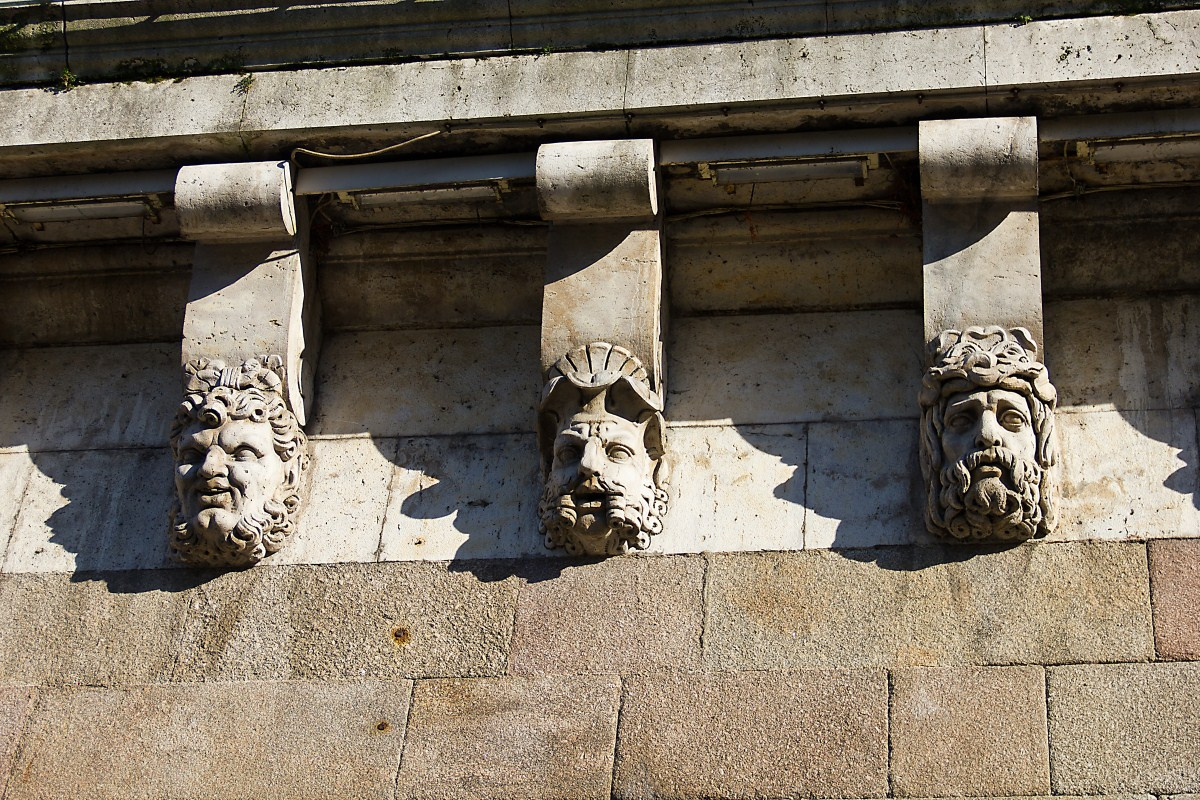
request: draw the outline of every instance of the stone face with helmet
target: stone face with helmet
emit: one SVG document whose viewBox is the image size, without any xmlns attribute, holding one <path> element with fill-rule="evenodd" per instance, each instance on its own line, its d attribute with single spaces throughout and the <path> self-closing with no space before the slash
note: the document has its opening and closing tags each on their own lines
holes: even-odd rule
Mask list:
<svg viewBox="0 0 1200 800">
<path fill-rule="evenodd" d="M 652 536 L 661 532 L 668 496 L 659 485 L 659 468 L 666 448 L 661 398 L 649 388 L 646 371 L 640 361 L 625 349 L 598 341 L 575 349 L 558 361 L 550 373 L 539 410 L 539 443 L 542 454 L 545 483 L 539 507 L 540 524 L 548 547 L 565 549 L 568 554 L 593 556 L 616 555 L 649 547 Z"/>
</svg>

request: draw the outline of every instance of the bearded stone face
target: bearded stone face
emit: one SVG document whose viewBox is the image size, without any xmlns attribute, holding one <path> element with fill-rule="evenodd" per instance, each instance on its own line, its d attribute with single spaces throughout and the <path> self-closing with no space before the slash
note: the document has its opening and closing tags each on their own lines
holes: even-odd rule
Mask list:
<svg viewBox="0 0 1200 800">
<path fill-rule="evenodd" d="M 636 423 L 614 415 L 578 413 L 567 420 L 554 439 L 552 458 L 539 508 L 548 547 L 562 547 L 571 555 L 613 555 L 647 547 L 651 536 L 660 532 L 666 507 L 666 494 L 656 486 L 653 476 L 655 464 L 645 445 L 645 423 Z"/>
<path fill-rule="evenodd" d="M 1035 536 L 1043 519 L 1042 496 L 1043 469 L 1037 461 L 1038 443 L 1028 398 L 1018 392 L 999 388 L 958 393 L 946 398 L 942 419 L 941 446 L 943 458 L 941 474 L 941 500 L 947 532 L 957 539 L 1021 541 Z"/>
<path fill-rule="evenodd" d="M 216 428 L 196 420 L 183 429 L 178 440 L 175 479 L 179 507 L 175 519 L 175 548 L 186 561 L 203 566 L 249 566 L 279 548 L 286 531 L 281 528 L 290 515 L 289 501 L 294 493 L 289 466 L 275 450 L 272 426 L 269 422 L 249 419 L 228 419 Z"/>
</svg>

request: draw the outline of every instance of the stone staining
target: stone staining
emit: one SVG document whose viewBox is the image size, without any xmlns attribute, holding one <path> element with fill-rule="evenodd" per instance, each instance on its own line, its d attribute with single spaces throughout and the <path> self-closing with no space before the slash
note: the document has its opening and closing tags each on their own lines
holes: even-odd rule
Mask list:
<svg viewBox="0 0 1200 800">
<path fill-rule="evenodd" d="M 546 480 L 539 508 L 541 528 L 547 547 L 564 549 L 570 555 L 605 556 L 647 549 L 653 536 L 661 532 L 668 496 L 659 485 L 659 470 L 665 450 L 665 428 L 660 397 L 650 388 L 644 365 L 624 348 L 598 342 L 574 349 L 551 367 L 539 411 L 539 440 Z"/>
<path fill-rule="evenodd" d="M 278 356 L 261 356 L 230 368 L 219 360 L 198 359 L 188 362 L 185 396 L 172 425 L 171 445 L 175 463 L 176 500 L 171 511 L 171 550 L 178 559 L 195 566 L 245 568 L 280 550 L 294 528 L 294 517 L 300 502 L 300 486 L 308 461 L 307 438 L 284 401 L 282 359 Z"/>
<path fill-rule="evenodd" d="M 933 362 L 923 378 L 920 400 L 922 409 L 921 464 L 927 486 L 926 525 L 936 535 L 964 541 L 1016 542 L 1044 536 L 1054 529 L 1056 518 L 1055 465 L 1058 458 L 1053 416 L 1058 397 L 1044 365 L 1037 360 L 1037 347 L 1027 329 L 990 326 L 944 331 L 933 346 Z"/>
</svg>

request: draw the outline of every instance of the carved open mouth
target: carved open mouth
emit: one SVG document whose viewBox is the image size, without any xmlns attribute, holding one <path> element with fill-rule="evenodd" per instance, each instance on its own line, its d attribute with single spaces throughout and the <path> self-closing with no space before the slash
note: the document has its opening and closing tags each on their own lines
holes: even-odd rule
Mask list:
<svg viewBox="0 0 1200 800">
<path fill-rule="evenodd" d="M 227 506 L 231 505 L 233 501 L 233 491 L 228 485 L 212 485 L 201 487 L 196 493 L 201 507 Z"/>
<path fill-rule="evenodd" d="M 980 464 L 974 471 L 974 476 L 976 479 L 989 478 L 1001 478 L 1004 472 L 1000 466 L 993 464 Z"/>
<path fill-rule="evenodd" d="M 607 503 L 609 492 L 594 491 L 578 491 L 574 492 L 575 508 L 579 511 L 598 511 L 603 509 Z"/>
</svg>

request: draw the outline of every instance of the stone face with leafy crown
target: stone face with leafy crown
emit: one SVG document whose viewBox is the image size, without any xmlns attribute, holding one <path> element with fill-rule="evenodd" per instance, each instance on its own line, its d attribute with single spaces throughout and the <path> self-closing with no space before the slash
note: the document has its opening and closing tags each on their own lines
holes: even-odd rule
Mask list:
<svg viewBox="0 0 1200 800">
<path fill-rule="evenodd" d="M 659 469 L 666 448 L 661 400 L 649 387 L 643 364 L 625 349 L 599 342 L 575 348 L 551 368 L 539 412 L 539 443 L 542 453 L 545 482 L 539 509 L 541 528 L 549 548 L 563 547 L 569 555 L 614 555 L 647 548 L 653 535 L 660 533 L 668 495 L 659 485 Z"/>
<path fill-rule="evenodd" d="M 261 356 L 231 368 L 218 360 L 197 359 L 186 364 L 186 393 L 172 426 L 171 445 L 175 463 L 176 500 L 171 511 L 171 549 L 177 558 L 193 565 L 208 567 L 248 567 L 282 548 L 294 526 L 294 518 L 300 503 L 301 482 L 308 463 L 307 438 L 280 393 L 284 384 L 282 362 L 279 356 Z"/>
<path fill-rule="evenodd" d="M 932 364 L 924 375 L 919 399 L 922 408 L 921 465 L 927 487 L 926 524 L 931 533 L 954 539 L 980 541 L 1022 541 L 1052 532 L 1056 519 L 1055 467 L 1058 453 L 1053 420 L 1058 396 L 1044 365 L 1037 360 L 1037 346 L 1027 329 L 990 326 L 944 331 L 933 346 Z"/>
</svg>

